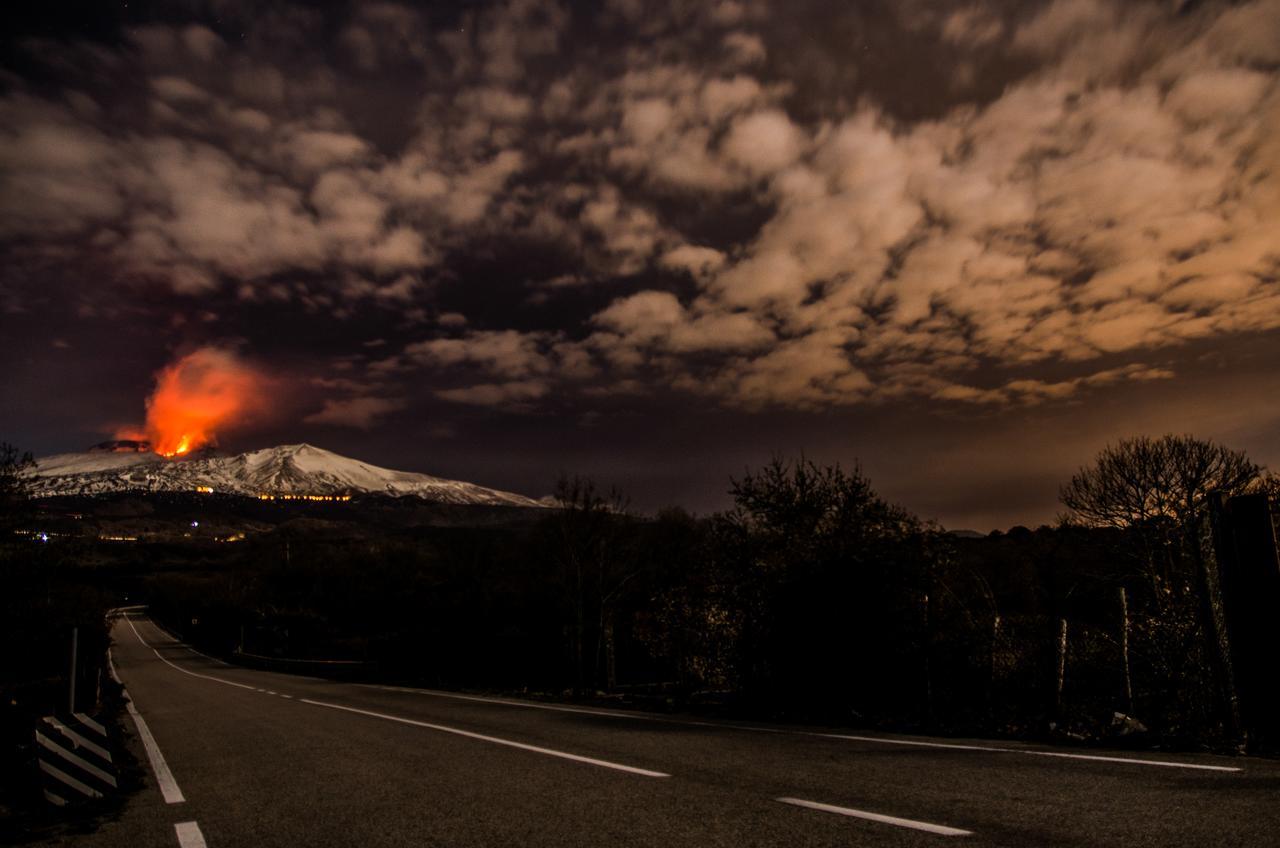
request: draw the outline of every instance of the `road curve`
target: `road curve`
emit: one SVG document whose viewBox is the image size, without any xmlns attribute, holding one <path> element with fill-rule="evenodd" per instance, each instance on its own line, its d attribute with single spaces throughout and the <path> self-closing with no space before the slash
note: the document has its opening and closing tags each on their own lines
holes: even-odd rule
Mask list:
<svg viewBox="0 0 1280 848">
<path fill-rule="evenodd" d="M 149 785 L 94 834 L 65 838 L 66 845 L 184 848 L 243 846 L 661 846 L 1032 845 L 1179 846 L 1280 844 L 1280 763 L 1257 759 L 1055 750 L 1025 745 L 725 723 L 322 680 L 228 666 L 181 645 L 137 611 L 116 620 L 112 660 L 141 721 L 132 744 L 148 766 Z"/>
</svg>

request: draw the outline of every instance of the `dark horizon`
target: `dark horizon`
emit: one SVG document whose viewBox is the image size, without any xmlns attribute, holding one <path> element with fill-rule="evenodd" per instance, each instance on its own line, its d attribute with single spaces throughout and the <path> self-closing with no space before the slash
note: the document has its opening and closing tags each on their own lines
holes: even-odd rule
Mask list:
<svg viewBox="0 0 1280 848">
<path fill-rule="evenodd" d="M 146 425 L 157 374 L 202 351 L 253 383 L 209 429 L 229 451 L 303 441 L 371 462 L 541 496 L 565 473 L 619 488 L 641 512 L 676 504 L 703 514 L 729 506 L 728 480 L 779 456 L 861 467 L 881 495 L 949 528 L 986 531 L 1055 521 L 1058 487 L 1106 445 L 1131 436 L 1194 433 L 1280 467 L 1280 263 L 1280 31 L 1277 3 L 1035 2 L 822 4 L 561 4 L 543 0 L 439 6 L 197 2 L 9 10 L 0 46 L 0 357 L 0 438 L 38 455 L 72 451 Z"/>
</svg>

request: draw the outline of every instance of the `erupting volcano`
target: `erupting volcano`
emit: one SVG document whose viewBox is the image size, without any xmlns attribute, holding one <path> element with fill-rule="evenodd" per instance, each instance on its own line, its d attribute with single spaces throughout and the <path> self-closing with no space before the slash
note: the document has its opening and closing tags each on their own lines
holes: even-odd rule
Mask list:
<svg viewBox="0 0 1280 848">
<path fill-rule="evenodd" d="M 203 447 L 215 445 L 218 431 L 238 423 L 262 404 L 265 378 L 230 351 L 219 347 L 204 347 L 187 354 L 157 373 L 155 389 L 148 399 L 145 432 L 141 433 L 131 427 L 116 433 L 117 439 L 138 439 L 144 436 L 156 454 L 170 458 L 180 456 Z"/>
<path fill-rule="evenodd" d="M 110 495 L 114 494 L 175 492 L 227 495 L 265 500 L 347 501 L 353 497 L 372 496 L 411 498 L 450 504 L 541 508 L 548 504 L 521 495 L 420 473 L 387 469 L 305 444 L 282 445 L 230 456 L 198 455 L 181 462 L 168 461 L 152 451 L 131 449 L 129 444 L 113 441 L 88 451 L 38 458 L 36 468 L 26 473 L 33 495 L 41 497 Z"/>
<path fill-rule="evenodd" d="M 24 473 L 35 497 L 94 496 L 127 493 L 183 493 L 231 496 L 261 500 L 348 502 L 354 497 L 414 498 L 448 504 L 538 508 L 548 505 L 523 495 L 415 472 L 387 469 L 306 444 L 287 444 L 230 455 L 200 449 L 217 446 L 217 433 L 260 420 L 273 387 L 272 378 L 224 348 L 208 346 L 193 350 L 157 372 L 155 387 L 147 402 L 146 428 L 120 428 L 114 438 L 82 451 L 39 458 L 35 468 Z"/>
</svg>

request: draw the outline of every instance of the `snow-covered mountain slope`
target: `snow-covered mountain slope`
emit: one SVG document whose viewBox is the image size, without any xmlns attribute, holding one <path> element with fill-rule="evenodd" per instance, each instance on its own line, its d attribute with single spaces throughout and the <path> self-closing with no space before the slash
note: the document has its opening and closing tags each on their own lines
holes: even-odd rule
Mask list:
<svg viewBox="0 0 1280 848">
<path fill-rule="evenodd" d="M 257 497 L 318 496 L 374 494 L 417 497 L 441 503 L 544 507 L 543 503 L 524 496 L 419 473 L 390 470 L 355 460 L 307 444 L 285 445 L 228 456 L 207 453 L 170 460 L 150 452 L 117 452 L 98 450 L 39 458 L 35 469 L 29 473 L 33 494 L 38 497 L 104 494 L 131 491 L 156 492 L 201 491 Z"/>
</svg>

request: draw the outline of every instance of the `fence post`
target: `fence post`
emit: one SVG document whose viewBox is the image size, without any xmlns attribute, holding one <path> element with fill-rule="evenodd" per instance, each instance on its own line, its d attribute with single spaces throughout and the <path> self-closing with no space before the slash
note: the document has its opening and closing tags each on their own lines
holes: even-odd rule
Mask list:
<svg viewBox="0 0 1280 848">
<path fill-rule="evenodd" d="M 1068 642 L 1068 620 L 1064 617 L 1059 620 L 1059 630 L 1057 650 L 1057 671 L 1055 705 L 1055 713 L 1061 718 L 1063 696 L 1065 683 L 1065 673 Z"/>
<path fill-rule="evenodd" d="M 1132 715 L 1134 710 L 1129 647 L 1129 640 L 1130 622 L 1126 588 L 1122 585 L 1119 590 L 1122 619 L 1122 628 L 1121 641 L 1126 714 Z"/>
<path fill-rule="evenodd" d="M 68 710 L 69 714 L 74 714 L 76 710 L 76 682 L 78 658 L 78 627 L 73 627 L 72 632 L 72 637 L 69 682 L 69 706 Z"/>
</svg>

